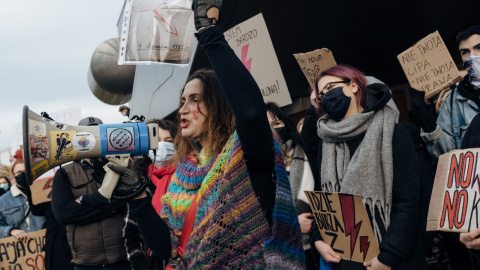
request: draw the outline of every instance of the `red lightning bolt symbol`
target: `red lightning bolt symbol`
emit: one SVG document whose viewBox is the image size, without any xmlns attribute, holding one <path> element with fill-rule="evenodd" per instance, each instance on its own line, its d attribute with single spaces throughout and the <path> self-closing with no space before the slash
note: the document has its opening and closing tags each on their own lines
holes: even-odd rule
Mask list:
<svg viewBox="0 0 480 270">
<path fill-rule="evenodd" d="M 357 224 L 355 224 L 355 216 L 354 197 L 351 195 L 339 194 L 339 197 L 342 208 L 342 212 L 345 225 L 345 235 L 348 236 L 350 235 L 351 243 L 351 255 L 353 255 L 354 248 L 362 222 L 361 221 Z"/>
<path fill-rule="evenodd" d="M 368 240 L 368 236 L 361 236 L 360 239 L 360 250 L 363 254 L 363 261 L 365 261 L 365 260 L 370 243 Z"/>
<path fill-rule="evenodd" d="M 252 60 L 251 58 L 247 60 L 247 56 L 249 47 L 249 44 L 247 44 L 242 47 L 241 60 L 242 62 L 248 70 L 250 72 L 251 72 L 251 68 Z"/>
</svg>

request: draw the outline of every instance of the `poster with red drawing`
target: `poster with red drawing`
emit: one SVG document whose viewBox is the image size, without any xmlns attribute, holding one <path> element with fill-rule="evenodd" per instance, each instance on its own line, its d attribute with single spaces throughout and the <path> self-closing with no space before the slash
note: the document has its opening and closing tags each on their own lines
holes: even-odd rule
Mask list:
<svg viewBox="0 0 480 270">
<path fill-rule="evenodd" d="M 343 259 L 358 262 L 368 262 L 380 253 L 377 241 L 375 237 L 364 205 L 359 195 L 355 195 L 340 193 L 332 193 L 317 191 L 305 191 L 316 222 L 320 231 L 323 241 L 330 245 L 335 252 Z"/>
<path fill-rule="evenodd" d="M 122 29 L 120 35 L 120 44 L 118 64 L 132 64 L 137 65 L 164 64 L 187 65 L 192 61 L 196 44 L 195 36 L 194 17 L 192 8 L 192 0 L 130 0 L 125 2 L 122 18 Z"/>
<path fill-rule="evenodd" d="M 442 155 L 439 158 L 432 193 L 427 220 L 427 231 L 469 232 L 480 227 L 479 213 L 480 193 L 479 175 L 480 173 L 479 158 L 480 148 L 470 148 L 472 149 L 455 150 Z"/>
<path fill-rule="evenodd" d="M 282 106 L 288 105 L 292 103 L 285 79 L 284 77 L 264 19 L 261 13 L 239 24 L 224 32 L 225 37 L 228 43 L 235 53 L 250 72 L 258 85 L 260 89 L 265 102 L 274 102 Z"/>
</svg>

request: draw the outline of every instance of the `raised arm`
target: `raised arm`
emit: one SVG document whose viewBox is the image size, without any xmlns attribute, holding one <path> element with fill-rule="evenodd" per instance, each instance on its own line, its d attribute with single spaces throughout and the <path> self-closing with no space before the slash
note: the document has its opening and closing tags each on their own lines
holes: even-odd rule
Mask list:
<svg viewBox="0 0 480 270">
<path fill-rule="evenodd" d="M 235 54 L 226 41 L 222 29 L 218 26 L 211 26 L 199 31 L 197 35 L 200 44 L 207 55 L 216 74 L 223 92 L 231 107 L 235 115 L 237 132 L 247 159 L 257 164 L 273 163 L 273 141 L 270 127 L 267 119 L 265 105 L 259 88 L 252 76 L 240 60 Z"/>
</svg>

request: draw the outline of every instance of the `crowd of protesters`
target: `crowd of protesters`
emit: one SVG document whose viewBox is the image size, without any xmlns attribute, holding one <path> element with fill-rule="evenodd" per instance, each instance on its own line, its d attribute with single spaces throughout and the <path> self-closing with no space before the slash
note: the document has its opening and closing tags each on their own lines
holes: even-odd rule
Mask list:
<svg viewBox="0 0 480 270">
<path fill-rule="evenodd" d="M 426 219 L 430 198 L 438 157 L 452 150 L 480 147 L 480 26 L 473 26 L 457 34 L 457 44 L 466 72 L 465 79 L 427 101 L 424 92 L 410 88 L 411 122 L 399 122 L 399 112 L 392 98 L 392 92 L 386 84 L 348 65 L 336 65 L 322 72 L 316 79 L 310 98 L 312 104 L 296 127 L 280 107 L 273 103 L 265 103 L 255 80 L 227 43 L 219 24 L 221 0 L 194 1 L 196 36 L 214 69 L 200 69 L 191 74 L 180 94 L 177 120 L 151 119 L 146 123 L 158 123 L 159 148 L 147 156 L 131 159 L 128 167 L 108 165 L 111 170 L 119 174 L 123 192 L 136 194 L 127 200 L 113 199 L 105 195 L 110 183 L 103 182 L 105 159 L 82 159 L 60 167 L 54 175 L 51 202 L 34 205 L 21 150 L 16 152 L 9 177 L 0 176 L 0 238 L 13 236 L 20 241 L 28 240 L 30 232 L 46 228 L 45 269 L 135 269 L 449 269 L 480 269 L 480 229 L 468 233 L 426 232 Z M 304 190 L 360 194 L 380 249 L 379 255 L 364 263 L 345 260 L 323 239 Z M 440 241 L 448 258 L 445 268 L 437 268 L 427 260 Z M 87 126 L 104 124 L 98 117 L 87 117 L 78 124 Z M 127 117 L 131 110 L 123 105 L 119 110 Z"/>
</svg>

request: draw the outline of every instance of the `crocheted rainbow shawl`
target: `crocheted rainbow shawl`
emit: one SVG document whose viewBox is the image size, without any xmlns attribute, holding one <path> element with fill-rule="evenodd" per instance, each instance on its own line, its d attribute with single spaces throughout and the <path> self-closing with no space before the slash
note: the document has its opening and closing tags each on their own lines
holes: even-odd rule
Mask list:
<svg viewBox="0 0 480 270">
<path fill-rule="evenodd" d="M 163 204 L 161 217 L 169 224 L 171 236 L 172 250 L 172 257 L 176 256 L 183 225 L 186 214 L 194 196 L 198 192 L 196 217 L 193 230 L 185 250 L 184 257 L 189 269 L 304 269 L 304 255 L 301 234 L 296 211 L 294 205 L 279 143 L 274 139 L 275 162 L 276 199 L 272 217 L 273 221 L 271 229 L 252 188 L 239 139 L 235 131 L 230 138 L 220 154 L 209 163 L 201 167 L 197 167 L 197 160 L 192 157 L 178 164 L 176 172 L 172 177 L 171 183 L 167 192 L 162 199 Z"/>
</svg>

